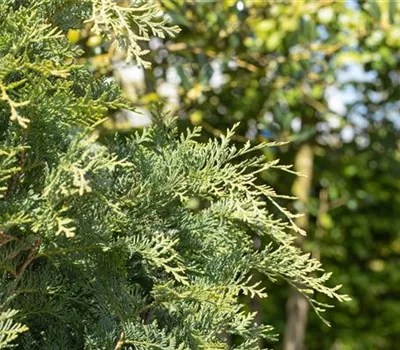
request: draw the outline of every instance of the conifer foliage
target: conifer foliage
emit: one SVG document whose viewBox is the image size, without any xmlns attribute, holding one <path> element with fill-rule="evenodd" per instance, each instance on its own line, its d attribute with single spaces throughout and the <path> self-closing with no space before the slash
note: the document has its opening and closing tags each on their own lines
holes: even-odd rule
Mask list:
<svg viewBox="0 0 400 350">
<path fill-rule="evenodd" d="M 259 271 L 272 281 L 279 277 L 301 289 L 318 313 L 326 307 L 312 298 L 313 290 L 343 301 L 347 298 L 325 284 L 330 274 L 323 272 L 319 263 L 295 248 L 290 229 L 295 228 L 292 215 L 277 204 L 278 195 L 270 187 L 258 185 L 256 178 L 258 173 L 270 169 L 290 170 L 274 161 L 268 163 L 261 157 L 247 155 L 256 150 L 247 144 L 239 150 L 230 142 L 234 128 L 218 140 L 201 143 L 196 140 L 199 128 L 179 135 L 172 119 L 155 108 L 153 126 L 129 137 L 117 136 L 101 143 L 96 127 L 109 114 L 121 108 L 130 108 L 115 85 L 104 79 L 94 78 L 87 67 L 75 65 L 74 58 L 81 52 L 67 40 L 66 30 L 91 23 L 93 30 L 114 42 L 139 64 L 147 65 L 140 42 L 148 40 L 150 35 L 174 35 L 178 30 L 159 17 L 158 8 L 132 0 L 130 7 L 113 0 L 2 0 L 0 7 L 0 348 L 37 349 L 128 349 L 142 350 L 161 349 L 228 349 L 227 335 L 237 335 L 240 340 L 232 349 L 259 349 L 259 338 L 274 338 L 272 327 L 255 323 L 255 314 L 248 312 L 238 299 L 242 295 L 266 297 L 263 286 L 251 276 Z M 274 219 L 265 206 L 269 199 L 287 218 L 286 222 Z M 262 249 L 253 249 L 252 235 L 264 236 L 270 243 Z"/>
</svg>

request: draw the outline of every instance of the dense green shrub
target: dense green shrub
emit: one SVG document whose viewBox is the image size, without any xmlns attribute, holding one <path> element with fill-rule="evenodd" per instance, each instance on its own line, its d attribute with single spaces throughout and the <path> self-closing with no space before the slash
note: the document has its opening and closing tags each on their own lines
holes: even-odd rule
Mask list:
<svg viewBox="0 0 400 350">
<path fill-rule="evenodd" d="M 231 144 L 232 130 L 224 137 L 204 143 L 196 142 L 199 128 L 179 135 L 173 125 L 174 120 L 155 108 L 153 126 L 128 138 L 120 135 L 100 141 L 96 128 L 108 115 L 121 108 L 130 108 L 115 85 L 103 79 L 95 79 L 86 67 L 74 64 L 74 58 L 81 52 L 66 39 L 66 30 L 86 25 L 117 43 L 139 63 L 145 64 L 142 56 L 147 52 L 137 44 L 153 35 L 173 34 L 177 29 L 166 24 L 153 7 L 132 2 L 131 7 L 123 7 L 111 0 L 73 1 L 64 0 L 10 1 L 0 3 L 0 270 L 0 349 L 15 345 L 19 349 L 225 349 L 229 335 L 238 335 L 242 341 L 235 349 L 259 349 L 259 338 L 273 338 L 272 327 L 255 323 L 255 314 L 247 311 L 239 301 L 240 295 L 266 297 L 265 288 L 251 276 L 257 271 L 272 280 L 282 278 L 302 291 L 318 312 L 325 307 L 312 299 L 312 292 L 317 291 L 342 301 L 346 298 L 324 284 L 331 274 L 321 272 L 320 264 L 294 246 L 290 228 L 297 230 L 292 215 L 277 204 L 278 195 L 270 187 L 256 183 L 256 173 L 276 168 L 290 172 L 288 167 L 256 157 L 241 157 L 255 149 L 249 143 L 239 150 Z M 268 199 L 287 216 L 287 223 L 274 219 L 265 207 Z M 253 235 L 264 236 L 269 243 L 260 249 L 253 249 Z"/>
</svg>

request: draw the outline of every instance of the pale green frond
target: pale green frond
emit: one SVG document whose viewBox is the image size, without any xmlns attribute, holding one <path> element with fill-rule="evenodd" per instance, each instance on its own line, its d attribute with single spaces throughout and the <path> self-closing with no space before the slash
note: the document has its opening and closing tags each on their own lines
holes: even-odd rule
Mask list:
<svg viewBox="0 0 400 350">
<path fill-rule="evenodd" d="M 20 323 L 13 320 L 13 319 L 19 312 L 15 310 L 9 309 L 0 313 L 0 349 L 4 349 L 13 347 L 12 343 L 18 336 L 20 334 L 27 331 L 29 329 Z"/>
<path fill-rule="evenodd" d="M 140 65 L 148 68 L 151 64 L 143 58 L 149 51 L 141 47 L 139 43 L 149 41 L 151 36 L 156 36 L 164 39 L 166 35 L 173 36 L 180 31 L 178 27 L 169 25 L 165 17 L 160 17 L 160 9 L 155 5 L 151 3 L 139 1 L 134 1 L 128 8 L 113 0 L 92 0 L 92 17 L 86 21 L 93 24 L 93 32 L 97 34 L 103 34 L 119 48 L 123 49 L 127 55 L 126 60 L 129 61 L 133 59 Z"/>
</svg>

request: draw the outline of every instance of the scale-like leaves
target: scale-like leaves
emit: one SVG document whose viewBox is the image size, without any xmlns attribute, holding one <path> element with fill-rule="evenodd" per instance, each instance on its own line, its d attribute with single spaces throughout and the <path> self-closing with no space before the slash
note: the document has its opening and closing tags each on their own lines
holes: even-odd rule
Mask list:
<svg viewBox="0 0 400 350">
<path fill-rule="evenodd" d="M 241 298 L 266 298 L 265 285 L 253 273 L 258 270 L 273 280 L 281 277 L 302 290 L 319 313 L 325 308 L 308 293 L 312 290 L 342 301 L 347 298 L 326 284 L 330 275 L 322 271 L 321 265 L 294 247 L 291 229 L 295 227 L 292 214 L 278 202 L 284 197 L 256 180 L 260 171 L 292 171 L 275 160 L 268 162 L 257 154 L 266 144 L 253 147 L 248 143 L 239 149 L 232 143 L 235 127 L 219 138 L 205 143 L 199 142 L 200 128 L 180 134 L 170 118 L 159 110 L 154 111 L 154 124 L 145 130 L 131 135 L 99 135 L 98 125 L 116 110 L 129 107 L 114 83 L 94 78 L 86 67 L 71 64 L 78 51 L 64 37 L 69 22 L 88 27 L 124 47 L 129 57 L 145 65 L 142 56 L 146 51 L 138 45 L 152 36 L 172 35 L 178 30 L 166 24 L 165 18 L 160 18 L 155 6 L 134 1 L 90 0 L 75 2 L 67 0 L 9 1 L 0 4 L 0 140 L 0 340 L 0 347 L 16 345 L 21 349 L 133 349 L 138 350 L 167 349 L 227 349 L 227 336 L 239 336 L 242 342 L 238 349 L 258 349 L 260 338 L 273 339 L 272 326 L 255 325 L 256 314 L 245 311 Z M 271 215 L 267 203 L 269 199 L 288 220 L 278 220 Z M 260 249 L 254 249 L 252 236 L 263 236 L 270 244 Z"/>
</svg>

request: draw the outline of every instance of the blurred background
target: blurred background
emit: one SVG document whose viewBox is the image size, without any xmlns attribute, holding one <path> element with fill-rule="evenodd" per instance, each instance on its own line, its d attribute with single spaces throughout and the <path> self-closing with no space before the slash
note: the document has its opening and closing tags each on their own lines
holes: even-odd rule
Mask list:
<svg viewBox="0 0 400 350">
<path fill-rule="evenodd" d="M 400 341 L 400 25 L 400 2 L 396 0 L 228 0 L 206 1 L 162 0 L 160 6 L 182 30 L 175 38 L 153 39 L 149 42 L 151 68 L 146 70 L 123 61 L 123 52 L 115 52 L 103 38 L 90 34 L 90 27 L 69 31 L 69 39 L 83 48 L 82 61 L 88 63 L 96 74 L 106 75 L 120 83 L 126 95 L 136 107 L 136 112 L 125 111 L 105 122 L 104 131 L 119 129 L 127 132 L 150 123 L 148 108 L 149 102 L 160 102 L 179 117 L 179 128 L 202 125 L 204 140 L 219 135 L 236 122 L 241 123 L 234 141 L 239 145 L 249 140 L 255 144 L 264 141 L 290 141 L 288 145 L 262 149 L 267 159 L 278 158 L 285 164 L 292 164 L 308 177 L 300 178 L 279 172 L 261 174 L 259 179 L 275 187 L 281 194 L 293 194 L 299 200 L 283 203 L 293 211 L 307 213 L 297 223 L 309 232 L 306 239 L 298 239 L 298 245 L 322 262 L 326 270 L 333 272 L 331 284 L 343 284 L 342 291 L 350 295 L 352 300 L 327 311 L 326 318 L 331 324 L 330 328 L 320 321 L 300 295 L 293 291 L 285 283 L 266 284 L 269 297 L 265 300 L 248 301 L 249 308 L 259 311 L 259 321 L 274 325 L 280 336 L 278 343 L 264 345 L 274 349 L 294 350 L 307 349 L 357 350 L 398 349 Z"/>
</svg>

